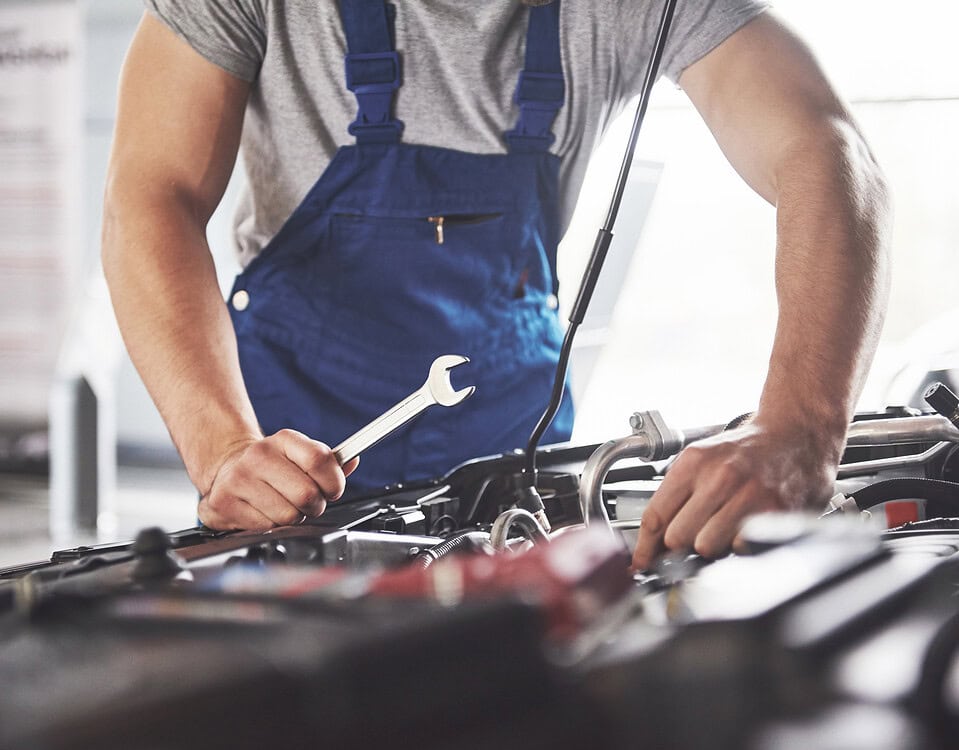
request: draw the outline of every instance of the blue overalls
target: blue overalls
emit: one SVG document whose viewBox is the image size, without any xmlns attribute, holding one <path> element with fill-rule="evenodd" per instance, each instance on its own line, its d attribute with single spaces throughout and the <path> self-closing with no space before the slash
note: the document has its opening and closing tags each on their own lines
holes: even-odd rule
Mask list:
<svg viewBox="0 0 959 750">
<path fill-rule="evenodd" d="M 358 101 L 358 117 L 349 129 L 357 144 L 340 148 L 317 183 L 274 238 L 235 280 L 230 305 L 246 387 L 265 435 L 290 427 L 334 446 L 423 384 L 433 359 L 442 354 L 465 354 L 472 362 L 452 370 L 453 386 L 476 385 L 475 394 L 455 408 L 435 407 L 364 454 L 348 485 L 354 495 L 400 482 L 437 477 L 467 459 L 523 448 L 548 399 L 563 333 L 555 308 L 559 157 L 549 153 L 552 124 L 565 98 L 560 54 L 558 1 L 529 10 L 525 65 L 515 95 L 521 112 L 516 127 L 505 134 L 507 154 L 482 155 L 401 142 L 403 124 L 392 116 L 393 95 L 400 84 L 400 62 L 392 41 L 394 7 L 379 0 L 340 0 L 347 42 L 346 83 Z M 573 406 L 567 397 L 545 438 L 545 443 L 567 441 L 572 427 Z"/>
</svg>

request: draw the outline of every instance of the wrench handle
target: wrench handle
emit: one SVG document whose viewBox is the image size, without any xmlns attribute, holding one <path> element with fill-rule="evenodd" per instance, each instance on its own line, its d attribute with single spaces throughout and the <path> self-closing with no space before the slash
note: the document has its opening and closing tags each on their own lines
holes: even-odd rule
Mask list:
<svg viewBox="0 0 959 750">
<path fill-rule="evenodd" d="M 415 392 L 345 440 L 334 448 L 333 452 L 339 464 L 343 465 L 374 445 L 418 415 L 434 402 L 421 389 Z"/>
</svg>

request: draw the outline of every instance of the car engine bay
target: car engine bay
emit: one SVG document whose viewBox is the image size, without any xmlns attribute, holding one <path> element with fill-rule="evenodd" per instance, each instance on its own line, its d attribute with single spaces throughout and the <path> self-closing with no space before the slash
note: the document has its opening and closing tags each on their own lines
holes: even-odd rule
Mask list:
<svg viewBox="0 0 959 750">
<path fill-rule="evenodd" d="M 631 435 L 599 446 L 541 448 L 537 484 L 549 530 L 533 512 L 514 505 L 523 477 L 522 453 L 475 459 L 439 479 L 337 503 L 317 520 L 264 532 L 144 529 L 134 541 L 57 551 L 50 560 L 0 570 L 0 748 L 121 748 L 300 746 L 368 747 L 385 742 L 407 747 L 784 748 L 947 748 L 959 729 L 959 528 L 959 431 L 946 416 L 902 407 L 855 418 L 829 510 L 823 517 L 768 513 L 746 521 L 736 553 L 714 561 L 694 555 L 669 555 L 648 571 L 628 573 L 631 548 L 643 509 L 680 448 L 727 426 L 672 430 L 656 411 L 633 414 Z"/>
</svg>

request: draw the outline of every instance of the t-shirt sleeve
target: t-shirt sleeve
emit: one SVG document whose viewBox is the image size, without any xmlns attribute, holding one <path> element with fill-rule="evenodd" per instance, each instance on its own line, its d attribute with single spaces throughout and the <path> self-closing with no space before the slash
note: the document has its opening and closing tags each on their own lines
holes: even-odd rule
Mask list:
<svg viewBox="0 0 959 750">
<path fill-rule="evenodd" d="M 143 0 L 145 7 L 204 58 L 231 74 L 251 83 L 258 75 L 266 47 L 266 32 L 261 0 Z"/>
<path fill-rule="evenodd" d="M 768 8 L 770 3 L 763 0 L 678 0 L 675 10 L 660 69 L 660 73 L 675 83 L 686 68 L 707 54 L 740 28 Z M 629 82 L 624 82 L 630 88 L 634 88 L 642 79 L 652 51 L 664 6 L 664 0 L 651 0 L 647 2 L 620 3 L 614 28 L 619 31 L 618 53 Z"/>
<path fill-rule="evenodd" d="M 679 0 L 662 64 L 662 74 L 676 84 L 684 69 L 703 57 L 736 31 L 769 7 L 769 3 L 758 0 L 713 0 L 709 2 L 699 2 L 688 0 Z"/>
</svg>

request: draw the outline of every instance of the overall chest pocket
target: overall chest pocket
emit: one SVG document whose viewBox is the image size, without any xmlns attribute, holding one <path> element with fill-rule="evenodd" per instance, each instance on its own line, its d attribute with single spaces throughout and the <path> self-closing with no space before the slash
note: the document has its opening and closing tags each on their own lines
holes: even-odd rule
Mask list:
<svg viewBox="0 0 959 750">
<path fill-rule="evenodd" d="M 504 211 L 446 212 L 435 211 L 414 215 L 376 215 L 356 213 L 339 213 L 332 217 L 331 249 L 335 278 L 329 281 L 333 296 L 342 305 L 367 316 L 413 316 L 418 319 L 446 315 L 462 306 L 477 306 L 505 297 L 517 276 L 517 242 L 509 238 L 509 221 Z"/>
</svg>

